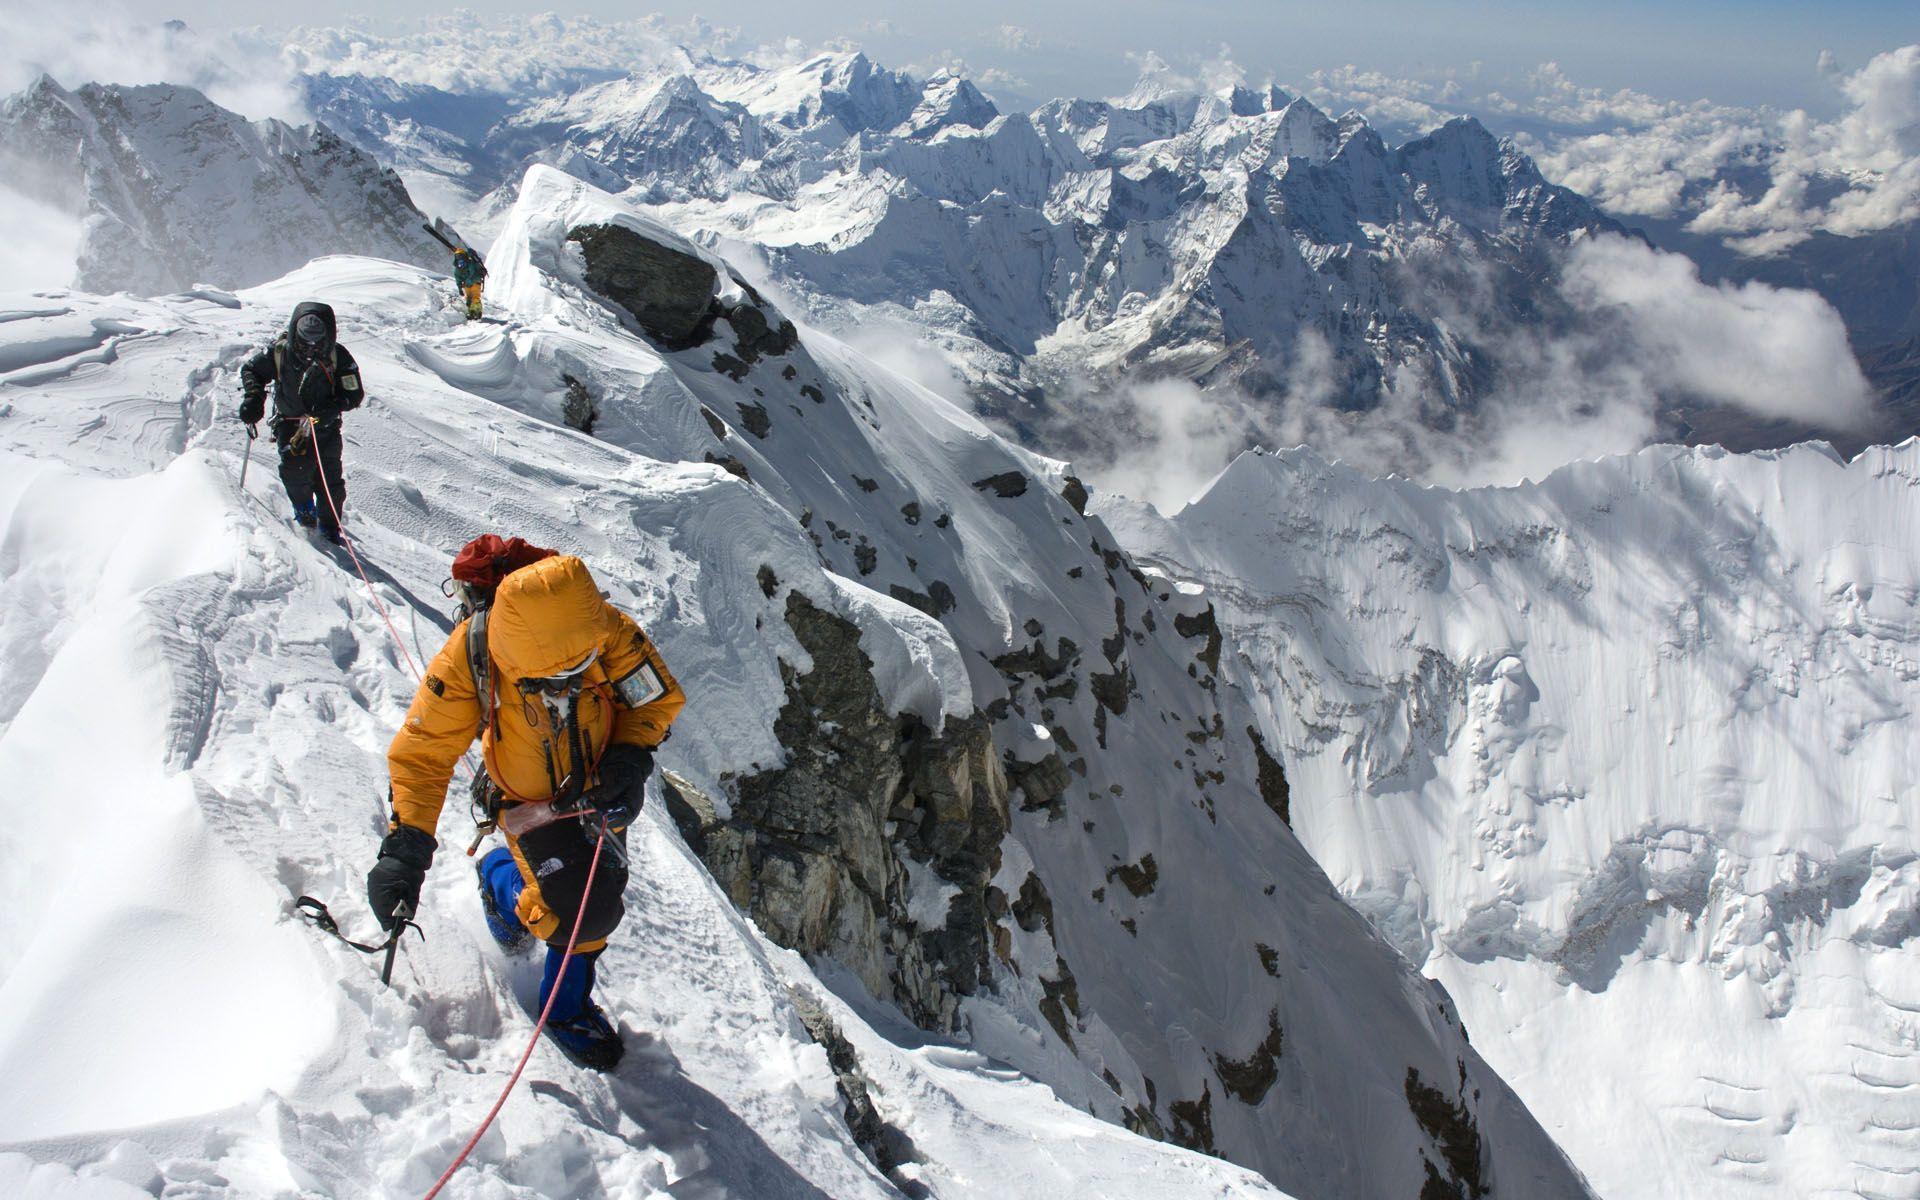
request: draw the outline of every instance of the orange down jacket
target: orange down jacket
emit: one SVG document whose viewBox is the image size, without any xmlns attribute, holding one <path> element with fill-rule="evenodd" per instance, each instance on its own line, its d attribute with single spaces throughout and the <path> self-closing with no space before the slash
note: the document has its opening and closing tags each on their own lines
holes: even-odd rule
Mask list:
<svg viewBox="0 0 1920 1200">
<path fill-rule="evenodd" d="M 493 666 L 494 720 L 482 740 L 486 766 L 494 782 L 514 801 L 545 801 L 575 769 L 564 730 L 554 729 L 544 704 L 522 700 L 518 680 L 555 675 L 598 651 L 584 678 L 578 719 L 589 754 L 588 775 L 608 745 L 619 741 L 651 748 L 662 742 L 686 698 L 649 639 L 632 619 L 606 602 L 584 563 L 574 555 L 548 557 L 509 574 L 499 586 L 488 617 L 487 641 Z M 388 752 L 394 815 L 404 823 L 433 834 L 455 766 L 481 729 L 483 713 L 468 660 L 468 622 L 461 622 L 435 657 Z M 658 676 L 658 695 L 634 708 L 622 703 L 618 686 L 645 666 Z"/>
</svg>

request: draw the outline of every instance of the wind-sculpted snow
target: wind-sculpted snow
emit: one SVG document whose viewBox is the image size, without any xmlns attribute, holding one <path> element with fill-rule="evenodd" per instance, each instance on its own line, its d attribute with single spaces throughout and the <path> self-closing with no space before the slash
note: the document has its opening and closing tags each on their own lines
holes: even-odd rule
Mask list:
<svg viewBox="0 0 1920 1200">
<path fill-rule="evenodd" d="M 1367 478 L 1301 450 L 1244 457 L 1177 519 L 1110 511 L 1129 545 L 1212 595 L 1290 773 L 1294 828 L 1347 896 L 1459 1001 L 1468 1028 L 1607 1196 L 1903 1195 L 1913 1187 L 1912 1131 L 1920 1127 L 1920 862 L 1912 839 L 1920 773 L 1920 441 L 1869 449 L 1848 464 L 1819 444 L 1752 456 L 1665 448 L 1565 467 L 1537 485 L 1456 493 Z"/>
<path fill-rule="evenodd" d="M 1370 933 L 1291 837 L 1257 781 L 1253 709 L 1222 676 L 1203 602 L 1131 567 L 1062 467 L 1005 445 L 976 421 L 812 330 L 772 337 L 782 319 L 717 261 L 708 341 L 670 352 L 633 333 L 617 303 L 591 292 L 574 225 L 583 219 L 710 258 L 578 182 L 541 168 L 492 251 L 497 319 L 462 324 L 446 281 L 391 262 L 331 257 L 223 303 L 202 297 L 9 299 L 0 347 L 51 342 L 55 329 L 113 320 L 132 328 L 115 360 L 0 386 L 0 646 L 6 649 L 0 775 L 31 801 L 1 835 L 10 918 L 0 939 L 0 1072 L 0 1179 L 113 1193 L 109 1179 L 219 1194 L 399 1195 L 423 1190 L 490 1102 L 528 1031 L 534 966 L 493 949 L 461 854 L 471 829 L 452 802 L 423 904 L 427 942 L 409 940 L 391 992 L 352 954 L 293 919 L 293 893 L 328 898 L 352 935 L 371 932 L 356 895 L 384 819 L 384 747 L 413 690 L 403 657 L 431 654 L 447 627 L 437 589 L 452 549 L 482 529 L 515 533 L 583 555 L 612 599 L 649 628 L 691 696 L 661 760 L 725 819 L 806 747 L 780 740 L 808 718 L 793 702 L 847 629 L 882 706 L 935 734 L 972 738 L 1013 784 L 983 910 L 905 835 L 882 845 L 890 927 L 848 962 L 781 949 L 728 900 L 658 793 L 636 835 L 628 922 L 601 963 L 602 1003 L 635 1034 L 630 1063 L 610 1078 L 575 1072 L 545 1048 L 467 1170 L 488 1194 L 977 1195 L 1192 1196 L 1278 1195 L 1254 1174 L 1165 1142 L 1217 1152 L 1305 1196 L 1416 1195 L 1427 1182 L 1498 1196 L 1584 1196 L 1584 1184 L 1460 1033 L 1449 1003 Z M 241 493 L 231 365 L 311 295 L 334 303 L 371 395 L 347 420 L 348 528 L 401 635 L 397 646 L 345 562 L 290 530 L 264 453 Z M 945 1032 L 913 1031 L 874 966 L 903 943 L 957 946 L 969 920 L 983 922 L 990 950 L 981 976 L 933 963 L 954 988 Z M 843 1119 L 845 1081 L 815 1038 L 847 1046 L 901 1161 L 883 1178 Z M 601 412 L 592 438 L 562 423 L 575 384 Z"/>
</svg>

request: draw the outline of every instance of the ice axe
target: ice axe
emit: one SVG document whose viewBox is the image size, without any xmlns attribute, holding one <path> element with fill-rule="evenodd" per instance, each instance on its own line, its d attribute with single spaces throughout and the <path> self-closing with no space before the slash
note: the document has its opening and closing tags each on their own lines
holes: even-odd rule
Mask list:
<svg viewBox="0 0 1920 1200">
<path fill-rule="evenodd" d="M 251 459 L 251 446 L 257 438 L 257 427 L 253 422 L 246 425 L 248 438 L 243 459 L 243 467 L 240 478 L 240 489 L 244 495 L 246 479 Z"/>
<path fill-rule="evenodd" d="M 376 945 L 351 940 L 342 933 L 325 903 L 311 896 L 301 895 L 296 898 L 294 907 L 304 917 L 313 923 L 317 928 L 355 950 L 368 955 L 385 953 L 381 978 L 383 985 L 391 986 L 391 977 L 399 945 L 406 930 L 411 927 L 424 938 L 424 932 L 418 924 L 410 921 L 415 909 L 403 899 L 394 909 L 394 921 L 389 938 L 385 943 Z"/>
<path fill-rule="evenodd" d="M 393 913 L 394 919 L 393 933 L 386 946 L 384 963 L 381 975 L 382 984 L 389 986 L 397 952 L 402 936 L 411 923 L 410 919 L 413 914 L 413 908 L 403 899 L 396 905 Z"/>
</svg>

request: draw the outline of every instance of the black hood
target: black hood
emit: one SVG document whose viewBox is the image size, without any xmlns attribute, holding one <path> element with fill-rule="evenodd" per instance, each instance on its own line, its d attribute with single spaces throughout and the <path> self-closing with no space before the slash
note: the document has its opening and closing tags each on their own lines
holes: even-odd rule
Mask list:
<svg viewBox="0 0 1920 1200">
<path fill-rule="evenodd" d="M 304 345 L 298 337 L 295 327 L 301 318 L 309 314 L 318 315 L 325 324 L 326 334 L 324 342 L 317 348 L 321 355 L 330 353 L 335 343 L 337 326 L 334 311 L 330 305 L 315 301 L 305 301 L 296 305 L 289 320 L 287 334 L 289 348 L 297 352 L 304 351 Z"/>
</svg>

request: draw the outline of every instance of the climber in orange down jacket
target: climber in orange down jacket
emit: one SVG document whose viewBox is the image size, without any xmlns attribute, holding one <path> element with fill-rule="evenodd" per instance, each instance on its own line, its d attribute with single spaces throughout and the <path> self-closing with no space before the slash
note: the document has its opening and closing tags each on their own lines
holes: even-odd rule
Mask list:
<svg viewBox="0 0 1920 1200">
<path fill-rule="evenodd" d="M 401 900 L 414 909 L 436 846 L 434 834 L 454 768 L 477 735 L 482 743 L 485 773 L 475 781 L 475 798 L 496 818 L 507 842 L 479 862 L 481 898 L 493 936 L 512 950 L 537 937 L 549 946 L 540 1004 L 554 996 L 547 1031 L 564 1051 L 581 1064 L 607 1070 L 621 1057 L 620 1037 L 591 998 L 595 962 L 624 912 L 626 825 L 641 807 L 655 751 L 686 699 L 650 640 L 632 619 L 606 602 L 582 560 L 488 534 L 466 546 L 453 569 L 467 612 L 433 661 L 388 752 L 393 819 L 367 884 L 374 914 L 390 929 Z M 563 955 L 577 917 L 581 924 L 574 958 Z M 587 892 L 588 870 L 603 830 L 606 839 Z"/>
</svg>

